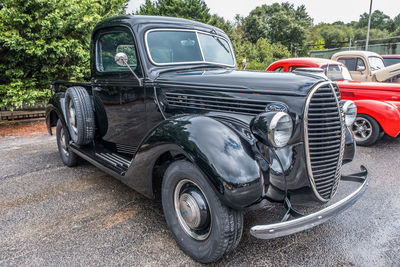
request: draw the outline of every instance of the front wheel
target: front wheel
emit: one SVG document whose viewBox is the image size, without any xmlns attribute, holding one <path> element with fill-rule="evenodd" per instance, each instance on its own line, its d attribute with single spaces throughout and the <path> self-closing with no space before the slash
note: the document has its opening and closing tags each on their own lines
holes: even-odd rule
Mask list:
<svg viewBox="0 0 400 267">
<path fill-rule="evenodd" d="M 368 146 L 372 145 L 379 139 L 381 130 L 380 131 L 380 127 L 378 123 L 375 119 L 368 115 L 364 114 L 358 114 L 352 126 L 352 130 L 354 134 L 357 145 L 364 146 Z"/>
<path fill-rule="evenodd" d="M 176 161 L 171 164 L 165 172 L 162 184 L 162 202 L 165 218 L 175 240 L 183 251 L 197 261 L 204 263 L 208 263 L 216 261 L 235 248 L 240 241 L 243 229 L 243 215 L 241 211 L 234 210 L 224 205 L 215 193 L 202 174 L 194 165 L 186 161 Z"/>
</svg>

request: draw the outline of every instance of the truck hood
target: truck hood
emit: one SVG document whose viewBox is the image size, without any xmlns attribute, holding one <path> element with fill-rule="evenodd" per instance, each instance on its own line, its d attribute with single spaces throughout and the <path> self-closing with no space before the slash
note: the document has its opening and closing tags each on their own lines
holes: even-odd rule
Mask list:
<svg viewBox="0 0 400 267">
<path fill-rule="evenodd" d="M 383 82 L 397 75 L 400 75 L 400 63 L 398 63 L 384 68 L 375 72 L 373 74 L 376 81 L 381 82 Z"/>
<path fill-rule="evenodd" d="M 159 75 L 155 82 L 161 84 L 172 84 L 192 87 L 190 88 L 198 87 L 207 89 L 242 92 L 245 91 L 251 93 L 262 94 L 285 95 L 303 96 L 307 95 L 309 91 L 315 84 L 326 80 L 321 77 L 310 74 L 285 73 L 258 71 L 242 71 L 238 70 L 221 68 L 222 69 L 201 69 L 181 71 L 170 71 Z"/>
<path fill-rule="evenodd" d="M 385 91 L 400 92 L 400 84 L 396 83 L 369 82 L 355 81 L 337 81 L 337 85 L 338 85 L 340 89 L 349 89 L 370 90 L 376 90 Z"/>
</svg>

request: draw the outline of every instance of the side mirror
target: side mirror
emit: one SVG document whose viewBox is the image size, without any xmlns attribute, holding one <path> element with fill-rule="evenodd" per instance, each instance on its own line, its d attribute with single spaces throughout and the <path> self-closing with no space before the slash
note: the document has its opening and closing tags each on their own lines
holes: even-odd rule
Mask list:
<svg viewBox="0 0 400 267">
<path fill-rule="evenodd" d="M 131 72 L 138 81 L 139 82 L 139 86 L 142 86 L 142 80 L 138 77 L 134 71 L 128 63 L 128 57 L 125 53 L 121 52 L 119 52 L 115 55 L 114 59 L 117 65 L 122 66 L 126 66 Z"/>
<path fill-rule="evenodd" d="M 120 52 L 116 54 L 114 59 L 115 59 L 116 64 L 120 66 L 126 66 L 128 62 L 128 57 L 125 53 L 121 52 Z"/>
<path fill-rule="evenodd" d="M 357 66 L 357 71 L 365 71 L 366 67 L 365 69 L 365 66 Z"/>
</svg>

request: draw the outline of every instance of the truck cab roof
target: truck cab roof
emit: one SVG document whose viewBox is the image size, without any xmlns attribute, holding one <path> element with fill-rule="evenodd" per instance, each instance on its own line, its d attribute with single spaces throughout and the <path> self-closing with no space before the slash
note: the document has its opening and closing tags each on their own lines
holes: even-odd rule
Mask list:
<svg viewBox="0 0 400 267">
<path fill-rule="evenodd" d="M 121 26 L 121 24 L 128 24 L 133 27 L 139 25 L 153 25 L 159 27 L 170 27 L 174 25 L 177 28 L 182 28 L 201 29 L 207 31 L 214 31 L 220 35 L 226 36 L 226 34 L 220 29 L 216 27 L 208 25 L 203 23 L 182 18 L 169 17 L 161 16 L 154 16 L 132 15 L 126 15 L 124 16 L 116 16 L 108 18 L 103 20 L 95 26 L 95 31 L 100 28 L 107 27 L 117 26 Z"/>
</svg>

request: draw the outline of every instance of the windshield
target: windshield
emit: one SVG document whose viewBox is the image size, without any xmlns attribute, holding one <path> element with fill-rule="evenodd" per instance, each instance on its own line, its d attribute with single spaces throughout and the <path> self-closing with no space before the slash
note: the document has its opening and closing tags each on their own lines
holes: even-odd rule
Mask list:
<svg viewBox="0 0 400 267">
<path fill-rule="evenodd" d="M 400 63 L 400 57 L 398 58 L 384 58 L 384 62 L 386 67 L 389 66 Z"/>
<path fill-rule="evenodd" d="M 325 69 L 326 75 L 329 79 L 333 81 L 346 80 L 352 80 L 352 78 L 349 71 L 348 70 L 345 66 L 334 64 L 330 65 L 325 65 L 320 68 Z"/>
<path fill-rule="evenodd" d="M 382 59 L 378 57 L 372 56 L 373 57 L 368 57 L 369 64 L 370 66 L 372 71 L 377 71 L 377 70 L 385 68 L 384 63 Z"/>
<path fill-rule="evenodd" d="M 179 30 L 152 30 L 147 33 L 146 43 L 149 55 L 151 59 L 155 64 L 164 65 L 186 63 L 197 63 L 206 62 L 234 66 L 234 58 L 229 43 L 224 39 L 215 35 L 195 31 Z"/>
</svg>

